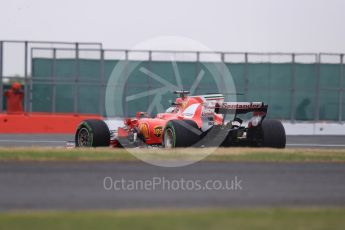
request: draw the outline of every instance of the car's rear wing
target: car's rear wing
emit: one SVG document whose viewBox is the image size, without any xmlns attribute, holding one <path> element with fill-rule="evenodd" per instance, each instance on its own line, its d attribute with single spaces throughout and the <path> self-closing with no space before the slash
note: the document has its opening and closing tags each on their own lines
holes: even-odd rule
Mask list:
<svg viewBox="0 0 345 230">
<path fill-rule="evenodd" d="M 266 114 L 267 113 L 268 105 L 266 105 L 262 102 L 224 102 L 220 104 L 216 104 L 215 109 L 215 113 L 222 114 L 243 114 L 251 112 L 261 112 Z"/>
</svg>

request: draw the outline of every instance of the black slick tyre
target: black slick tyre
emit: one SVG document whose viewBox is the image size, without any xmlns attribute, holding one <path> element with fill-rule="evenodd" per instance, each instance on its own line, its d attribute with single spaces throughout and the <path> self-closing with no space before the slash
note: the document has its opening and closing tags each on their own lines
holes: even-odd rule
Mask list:
<svg viewBox="0 0 345 230">
<path fill-rule="evenodd" d="M 106 123 L 102 120 L 97 120 L 93 119 L 91 120 L 85 120 L 80 123 L 76 131 L 75 138 L 75 143 L 76 147 L 102 147 L 109 146 L 110 144 L 110 132 L 108 127 Z"/>
<path fill-rule="evenodd" d="M 277 120 L 264 120 L 261 125 L 262 135 L 262 146 L 264 147 L 281 148 L 285 148 L 286 144 L 286 137 L 285 130 L 281 122 Z"/>
<path fill-rule="evenodd" d="M 192 146 L 198 142 L 200 138 L 200 134 L 202 133 L 195 122 L 191 120 L 170 120 L 166 125 L 164 129 L 163 141 L 162 142 L 163 147 L 167 148 L 182 147 L 188 147 Z"/>
</svg>

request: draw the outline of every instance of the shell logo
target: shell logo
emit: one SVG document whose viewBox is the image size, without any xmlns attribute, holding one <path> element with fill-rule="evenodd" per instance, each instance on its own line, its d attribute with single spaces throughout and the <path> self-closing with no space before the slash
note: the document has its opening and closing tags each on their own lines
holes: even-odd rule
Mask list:
<svg viewBox="0 0 345 230">
<path fill-rule="evenodd" d="M 145 123 L 141 123 L 139 126 L 139 131 L 147 140 L 150 136 L 149 133 L 149 129 L 147 124 Z"/>
<path fill-rule="evenodd" d="M 159 138 L 160 137 L 161 137 L 163 131 L 163 127 L 161 126 L 155 126 L 154 129 L 154 135 Z"/>
</svg>

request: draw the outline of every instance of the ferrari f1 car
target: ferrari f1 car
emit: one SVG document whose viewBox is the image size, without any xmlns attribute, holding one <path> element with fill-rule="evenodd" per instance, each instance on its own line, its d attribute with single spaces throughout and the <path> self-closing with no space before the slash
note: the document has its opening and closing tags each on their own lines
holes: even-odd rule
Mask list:
<svg viewBox="0 0 345 230">
<path fill-rule="evenodd" d="M 286 144 L 286 137 L 284 127 L 280 121 L 265 119 L 268 110 L 268 106 L 262 102 L 224 102 L 224 96 L 219 94 L 192 96 L 187 96 L 189 91 L 175 91 L 179 96 L 169 109 L 163 113 L 159 113 L 154 117 L 148 117 L 147 112 L 137 112 L 135 118 L 124 118 L 124 124 L 117 128 L 110 120 L 85 120 L 78 126 L 75 136 L 75 142 L 77 147 L 94 147 L 101 146 L 124 147 L 159 146 L 167 148 L 180 147 L 187 147 L 191 146 L 196 147 L 221 146 L 244 146 L 263 147 L 284 148 Z M 248 113 L 252 113 L 252 117 L 247 121 L 245 126 L 243 121 L 240 117 Z"/>
</svg>

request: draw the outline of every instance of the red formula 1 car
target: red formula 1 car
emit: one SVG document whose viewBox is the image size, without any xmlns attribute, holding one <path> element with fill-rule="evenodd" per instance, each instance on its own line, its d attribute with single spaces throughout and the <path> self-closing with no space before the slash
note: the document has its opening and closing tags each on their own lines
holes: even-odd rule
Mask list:
<svg viewBox="0 0 345 230">
<path fill-rule="evenodd" d="M 277 120 L 271 120 L 265 119 L 267 112 L 268 106 L 261 102 L 224 102 L 224 96 L 219 94 L 192 96 L 187 96 L 188 91 L 175 91 L 179 96 L 170 108 L 152 118 L 148 117 L 146 112 L 137 112 L 135 118 L 128 118 L 124 119 L 124 125 L 119 127 L 115 125 L 109 120 L 85 120 L 78 127 L 75 136 L 76 147 L 93 147 L 102 146 L 125 147 L 152 146 L 161 146 L 166 148 L 179 147 L 238 146 L 272 147 L 279 148 L 284 148 L 286 144 L 285 130 L 281 122 Z M 250 112 L 254 113 L 246 126 L 242 124 L 241 114 L 245 114 Z"/>
</svg>

